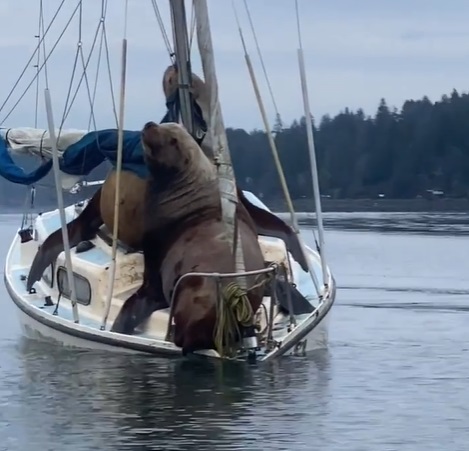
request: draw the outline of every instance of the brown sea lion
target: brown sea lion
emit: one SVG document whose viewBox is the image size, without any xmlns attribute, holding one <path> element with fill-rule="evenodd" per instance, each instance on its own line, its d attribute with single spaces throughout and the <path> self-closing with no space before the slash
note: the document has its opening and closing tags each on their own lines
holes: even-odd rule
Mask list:
<svg viewBox="0 0 469 451">
<path fill-rule="evenodd" d="M 194 111 L 194 115 L 199 113 L 202 119 L 206 121 L 210 116 L 210 93 L 207 86 L 203 80 L 195 74 L 191 72 L 191 84 L 189 91 L 195 101 L 196 106 L 201 109 L 199 112 Z M 172 96 L 177 95 L 177 90 L 179 87 L 178 73 L 177 68 L 173 65 L 168 66 L 163 75 L 162 86 L 167 102 Z M 206 155 L 212 160 L 214 156 L 210 133 L 207 133 L 204 138 L 200 146 Z"/>
<path fill-rule="evenodd" d="M 113 169 L 108 175 L 102 187 L 97 190 L 81 214 L 67 225 L 72 249 L 81 242 L 94 238 L 100 227 L 104 224 L 112 233 L 114 218 L 114 206 L 116 175 Z M 118 239 L 126 246 L 138 251 L 142 249 L 143 203 L 146 181 L 130 171 L 122 170 L 121 175 L 120 203 Z M 244 195 L 242 190 L 238 188 L 237 193 L 239 201 L 243 204 L 254 222 L 258 235 L 267 236 L 282 239 L 291 255 L 301 266 L 304 271 L 308 271 L 307 263 L 301 249 L 298 238 L 290 226 L 274 214 L 252 204 Z M 29 272 L 26 286 L 29 291 L 34 283 L 40 279 L 44 271 L 57 257 L 64 249 L 60 227 L 46 239 L 36 254 Z M 192 86 L 190 91 L 201 110 L 204 118 L 208 118 L 209 110 L 209 93 L 203 80 L 192 72 Z M 177 77 L 177 71 L 173 66 L 169 66 L 163 74 L 163 90 L 167 99 L 174 94 L 178 86 Z M 200 146 L 209 159 L 213 159 L 213 150 L 207 134 Z"/>
<path fill-rule="evenodd" d="M 97 190 L 81 213 L 74 219 L 67 224 L 70 248 L 77 246 L 80 242 L 93 239 L 103 223 L 112 234 L 114 219 L 114 205 L 116 174 L 112 169 L 101 188 Z M 138 251 L 142 250 L 144 194 L 147 181 L 128 171 L 121 171 L 121 182 L 119 220 L 118 239 L 124 245 Z M 237 192 L 239 200 L 250 216 L 255 226 L 258 235 L 282 239 L 291 255 L 300 265 L 304 271 L 309 271 L 297 237 L 291 228 L 281 219 L 275 215 L 251 203 L 238 187 Z M 53 262 L 64 249 L 61 229 L 60 228 L 49 235 L 38 250 L 32 263 L 27 279 L 26 287 L 29 291 L 36 281 L 40 280 L 45 269 Z"/>
<path fill-rule="evenodd" d="M 111 170 L 102 186 L 97 190 L 81 213 L 74 219 L 67 224 L 70 248 L 77 246 L 80 242 L 93 239 L 103 224 L 112 234 L 114 227 L 114 214 L 116 179 L 116 170 Z M 142 246 L 143 224 L 143 198 L 145 190 L 146 181 L 130 171 L 121 171 L 121 188 L 120 186 L 118 240 L 129 249 L 140 250 Z M 34 283 L 40 279 L 44 271 L 57 257 L 64 250 L 64 246 L 61 229 L 59 228 L 48 236 L 39 248 L 31 265 L 26 284 L 27 291 L 31 289 Z"/>
<path fill-rule="evenodd" d="M 100 209 L 101 189 L 98 189 L 78 217 L 67 224 L 67 230 L 71 249 L 76 246 L 81 242 L 95 238 L 97 232 L 103 223 Z M 44 271 L 51 263 L 55 262 L 59 254 L 64 250 L 64 246 L 61 229 L 61 227 L 47 237 L 38 250 L 30 268 L 26 283 L 26 288 L 29 292 L 36 281 L 39 281 Z"/>
<path fill-rule="evenodd" d="M 120 193 L 118 224 L 118 239 L 127 246 L 138 251 L 142 248 L 144 195 L 146 187 L 146 180 L 129 171 L 121 171 Z M 114 215 L 115 195 L 117 183 L 117 173 L 113 169 L 108 175 L 104 184 L 102 185 L 100 199 L 100 211 L 103 223 L 112 234 L 114 230 Z"/>
<path fill-rule="evenodd" d="M 112 327 L 113 332 L 130 333 L 156 309 L 169 305 L 175 285 L 180 277 L 190 271 L 220 273 L 235 272 L 234 259 L 223 221 L 216 169 L 186 129 L 177 123 L 167 123 L 159 125 L 149 121 L 141 132 L 145 159 L 151 175 L 147 183 L 145 198 L 143 247 L 144 259 L 144 279 L 141 288 L 125 302 Z M 185 353 L 197 350 L 214 348 L 214 331 L 217 314 L 217 285 L 214 279 L 194 276 L 183 280 L 174 294 L 174 341 Z M 242 203 L 238 205 L 236 214 L 247 271 L 262 269 L 265 265 L 254 223 Z M 259 308 L 263 297 L 263 287 L 248 292 L 249 301 L 254 312 Z M 248 281 L 248 288 L 254 281 L 252 275 Z"/>
<path fill-rule="evenodd" d="M 237 195 L 239 200 L 247 210 L 252 218 L 256 226 L 257 233 L 262 236 L 268 236 L 280 239 L 284 241 L 288 250 L 306 273 L 309 271 L 297 236 L 294 232 L 291 227 L 278 217 L 267 211 L 252 204 L 245 196 L 242 190 L 238 186 Z M 191 72 L 191 86 L 189 90 L 200 109 L 205 120 L 210 117 L 210 93 L 208 87 L 200 77 Z M 168 66 L 163 75 L 163 91 L 167 99 L 174 95 L 179 85 L 177 68 L 173 65 Z M 210 140 L 210 133 L 207 133 L 200 146 L 207 157 L 213 160 L 214 156 L 213 144 Z"/>
</svg>

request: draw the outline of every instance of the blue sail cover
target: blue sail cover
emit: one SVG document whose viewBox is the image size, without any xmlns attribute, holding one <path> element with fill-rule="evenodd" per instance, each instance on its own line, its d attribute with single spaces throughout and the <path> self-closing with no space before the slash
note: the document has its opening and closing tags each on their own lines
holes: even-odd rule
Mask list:
<svg viewBox="0 0 469 451">
<path fill-rule="evenodd" d="M 17 166 L 11 157 L 7 149 L 7 141 L 0 136 L 0 175 L 4 178 L 11 182 L 26 185 L 32 184 L 45 177 L 52 167 L 52 161 L 49 161 L 30 173 L 26 173 L 21 167 Z"/>
<path fill-rule="evenodd" d="M 118 129 L 108 129 L 88 133 L 76 143 L 68 147 L 64 153 L 61 163 L 61 170 L 71 175 L 86 175 L 106 159 L 115 167 L 117 163 L 117 153 L 118 133 Z M 124 130 L 123 141 L 122 168 L 133 172 L 144 179 L 147 175 L 147 169 L 144 161 L 143 152 L 143 148 L 141 142 L 141 131 L 132 131 Z"/>
<path fill-rule="evenodd" d="M 61 171 L 70 175 L 81 176 L 87 175 L 106 159 L 115 167 L 117 162 L 118 129 L 106 129 L 88 133 L 75 143 L 69 146 L 64 152 L 62 157 L 59 161 Z M 46 176 L 52 168 L 52 160 L 48 161 L 31 172 L 27 173 L 13 161 L 8 150 L 6 140 L 0 136 L 0 176 L 14 183 L 25 185 L 34 184 Z M 143 148 L 141 142 L 141 131 L 124 130 L 123 137 L 122 169 L 133 172 L 141 178 L 146 178 L 148 172 L 143 155 Z M 160 122 L 177 122 L 180 110 L 178 90 L 166 100 L 167 112 Z M 202 132 L 202 138 L 195 140 L 200 144 L 207 130 L 206 124 L 203 118 L 201 109 L 190 95 L 193 107 L 195 128 L 199 128 Z"/>
<path fill-rule="evenodd" d="M 94 131 L 86 134 L 78 141 L 67 148 L 59 162 L 61 171 L 71 175 L 87 175 L 106 159 L 115 167 L 117 162 L 118 129 L 105 129 L 107 130 Z M 52 168 L 52 159 L 46 162 L 28 174 L 14 162 L 7 148 L 7 141 L 0 136 L 0 175 L 11 182 L 24 185 L 34 184 L 46 176 Z M 123 143 L 122 168 L 133 172 L 144 179 L 147 174 L 147 169 L 143 157 L 143 150 L 141 142 L 141 132 L 124 130 Z"/>
</svg>

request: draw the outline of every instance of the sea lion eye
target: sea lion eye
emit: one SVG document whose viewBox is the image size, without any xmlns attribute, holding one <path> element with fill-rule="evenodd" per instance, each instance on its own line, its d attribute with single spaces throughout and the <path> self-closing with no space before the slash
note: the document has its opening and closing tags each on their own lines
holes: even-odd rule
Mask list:
<svg viewBox="0 0 469 451">
<path fill-rule="evenodd" d="M 170 141 L 170 145 L 175 146 L 177 143 L 178 142 L 176 138 L 171 138 Z"/>
</svg>

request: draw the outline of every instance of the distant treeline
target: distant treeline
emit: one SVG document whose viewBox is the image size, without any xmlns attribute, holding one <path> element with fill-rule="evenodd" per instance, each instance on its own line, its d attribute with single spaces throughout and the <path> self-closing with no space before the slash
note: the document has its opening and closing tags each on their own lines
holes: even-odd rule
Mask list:
<svg viewBox="0 0 469 451">
<path fill-rule="evenodd" d="M 335 199 L 374 199 L 381 197 L 396 199 L 410 199 L 421 196 L 441 196 L 455 198 L 469 198 L 469 94 L 460 94 L 454 89 L 450 96 L 443 95 L 441 100 L 433 103 L 427 98 L 406 101 L 400 110 L 389 108 L 383 98 L 374 117 L 366 116 L 362 110 L 352 111 L 347 108 L 334 117 L 326 115 L 317 123 L 313 120 L 314 134 L 318 163 L 320 187 L 323 195 Z M 262 197 L 267 203 L 276 202 L 283 197 L 277 172 L 265 132 L 260 130 L 250 131 L 228 128 L 227 132 L 237 181 L 243 189 L 247 189 Z M 275 139 L 291 195 L 293 199 L 312 198 L 311 174 L 304 117 L 287 127 L 277 118 L 274 127 Z M 25 202 L 26 187 L 14 185 L 2 179 L 0 183 L 0 205 L 6 207 L 20 206 Z M 48 206 L 56 204 L 52 172 L 38 185 L 37 204 Z M 89 179 L 104 178 L 110 165 L 104 164 L 93 171 Z M 84 191 L 78 196 L 66 195 L 66 201 L 81 198 L 90 194 L 95 188 Z M 28 168 L 37 163 L 21 159 L 20 164 Z"/>
<path fill-rule="evenodd" d="M 321 193 L 336 199 L 358 199 L 383 197 L 397 199 L 409 199 L 421 196 L 469 197 L 469 94 L 459 94 L 454 90 L 450 96 L 444 95 L 441 100 L 433 103 L 427 98 L 406 101 L 400 111 L 388 107 L 384 98 L 380 103 L 376 113 L 373 117 L 366 116 L 362 110 L 354 112 L 347 109 L 333 117 L 324 116 L 317 125 L 313 123 Z M 240 129 L 228 129 L 228 135 L 233 157 L 233 162 L 239 183 L 244 187 L 258 193 L 263 193 L 266 199 L 274 199 L 282 196 L 279 180 L 265 133 L 261 131 L 246 132 Z M 303 118 L 284 128 L 277 120 L 275 128 L 277 133 L 275 139 L 292 198 L 312 197 L 312 185 L 305 122 Z"/>
</svg>

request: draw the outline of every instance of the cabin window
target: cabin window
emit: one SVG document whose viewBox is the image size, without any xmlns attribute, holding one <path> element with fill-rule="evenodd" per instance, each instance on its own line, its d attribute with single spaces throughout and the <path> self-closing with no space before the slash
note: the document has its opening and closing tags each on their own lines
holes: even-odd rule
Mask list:
<svg viewBox="0 0 469 451">
<path fill-rule="evenodd" d="M 44 272 L 42 278 L 46 284 L 48 284 L 49 287 L 53 287 L 53 277 L 54 271 L 53 264 L 50 264 Z"/>
<path fill-rule="evenodd" d="M 73 271 L 74 282 L 75 280 L 76 298 L 77 302 L 84 305 L 89 305 L 91 300 L 91 287 L 87 279 L 82 276 L 77 274 Z M 67 272 L 64 267 L 59 267 L 57 273 L 57 283 L 59 292 L 66 298 L 71 299 L 71 292 L 68 281 Z"/>
</svg>

